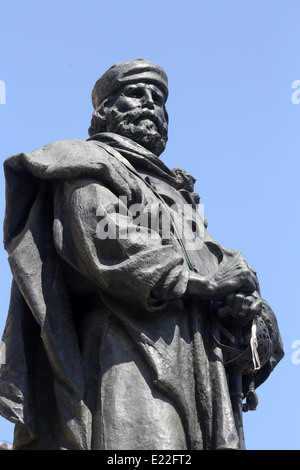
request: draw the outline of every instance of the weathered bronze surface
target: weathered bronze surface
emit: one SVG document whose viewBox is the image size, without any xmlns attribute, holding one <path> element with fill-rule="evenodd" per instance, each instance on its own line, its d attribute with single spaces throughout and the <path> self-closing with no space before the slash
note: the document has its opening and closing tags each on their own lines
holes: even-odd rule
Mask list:
<svg viewBox="0 0 300 470">
<path fill-rule="evenodd" d="M 97 82 L 91 95 L 94 109 L 88 141 L 74 140 L 58 141 L 32 152 L 12 156 L 5 161 L 6 205 L 4 240 L 13 277 L 10 307 L 3 338 L 6 348 L 6 363 L 0 370 L 0 403 L 2 416 L 16 423 L 14 449 L 75 449 L 140 450 L 233 449 L 244 448 L 242 412 L 257 406 L 256 388 L 265 381 L 284 354 L 275 316 L 266 301 L 261 298 L 257 277 L 240 252 L 224 248 L 209 235 L 205 221 L 196 209 L 200 198 L 194 191 L 195 178 L 178 168 L 171 170 L 158 158 L 167 143 L 168 117 L 165 105 L 168 95 L 168 79 L 162 68 L 143 59 L 113 65 Z"/>
</svg>

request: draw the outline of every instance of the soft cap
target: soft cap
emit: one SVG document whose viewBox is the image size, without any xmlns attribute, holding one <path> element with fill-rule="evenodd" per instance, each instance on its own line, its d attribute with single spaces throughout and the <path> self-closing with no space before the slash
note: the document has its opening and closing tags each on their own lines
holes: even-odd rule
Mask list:
<svg viewBox="0 0 300 470">
<path fill-rule="evenodd" d="M 117 63 L 108 69 L 97 81 L 92 92 L 92 101 L 94 108 L 97 108 L 105 99 L 113 94 L 123 86 L 132 83 L 144 82 L 152 83 L 159 87 L 167 100 L 168 94 L 168 78 L 163 68 L 142 58 L 138 58 L 131 61 Z"/>
</svg>

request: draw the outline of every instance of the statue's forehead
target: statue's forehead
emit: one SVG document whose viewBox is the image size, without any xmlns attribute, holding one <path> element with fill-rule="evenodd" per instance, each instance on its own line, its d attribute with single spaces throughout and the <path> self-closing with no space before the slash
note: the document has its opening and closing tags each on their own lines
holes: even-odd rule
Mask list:
<svg viewBox="0 0 300 470">
<path fill-rule="evenodd" d="M 146 82 L 140 81 L 139 82 L 129 83 L 125 85 L 121 88 L 121 91 L 126 90 L 124 89 L 137 88 L 152 89 L 156 91 L 158 91 L 163 97 L 163 91 L 155 84 L 150 82 Z"/>
</svg>

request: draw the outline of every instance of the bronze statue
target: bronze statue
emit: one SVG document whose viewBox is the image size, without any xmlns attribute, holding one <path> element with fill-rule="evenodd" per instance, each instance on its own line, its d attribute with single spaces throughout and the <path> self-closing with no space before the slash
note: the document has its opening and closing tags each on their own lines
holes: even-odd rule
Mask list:
<svg viewBox="0 0 300 470">
<path fill-rule="evenodd" d="M 3 338 L 6 348 L 6 362 L 0 373 L 0 413 L 15 424 L 14 449 L 77 449 L 138 450 L 235 449 L 244 448 L 241 412 L 257 405 L 255 389 L 265 381 L 284 354 L 275 316 L 266 301 L 261 297 L 256 273 L 247 263 L 240 252 L 224 248 L 209 235 L 206 222 L 197 211 L 199 197 L 194 191 L 195 179 L 180 168 L 170 170 L 159 158 L 167 143 L 168 117 L 165 105 L 168 95 L 168 79 L 162 68 L 144 59 L 115 64 L 96 82 L 92 95 L 94 111 L 87 141 L 75 140 L 58 141 L 32 152 L 12 156 L 5 161 L 6 205 L 4 240 L 13 277 L 10 307 Z"/>
</svg>

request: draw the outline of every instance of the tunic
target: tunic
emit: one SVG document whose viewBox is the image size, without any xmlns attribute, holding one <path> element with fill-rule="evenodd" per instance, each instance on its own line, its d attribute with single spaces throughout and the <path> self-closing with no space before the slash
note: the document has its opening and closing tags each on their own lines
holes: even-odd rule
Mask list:
<svg viewBox="0 0 300 470">
<path fill-rule="evenodd" d="M 13 276 L 11 302 L 3 338 L 6 348 L 6 363 L 0 371 L 0 413 L 15 424 L 14 449 L 78 449 L 133 450 L 238 449 L 238 439 L 233 416 L 222 352 L 213 340 L 210 300 L 187 295 L 186 290 L 190 269 L 206 276 L 212 275 L 233 253 L 212 239 L 197 211 L 198 198 L 193 191 L 194 179 L 182 170 L 170 170 L 158 158 L 131 140 L 109 133 L 101 133 L 88 141 L 72 140 L 55 142 L 33 152 L 10 157 L 5 163 L 7 205 L 4 228 L 4 239 Z M 275 317 L 270 315 L 273 351 L 270 361 L 257 375 L 257 385 L 263 382 L 283 355 Z"/>
</svg>

